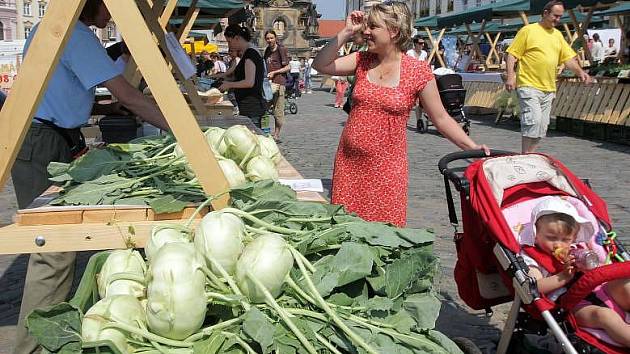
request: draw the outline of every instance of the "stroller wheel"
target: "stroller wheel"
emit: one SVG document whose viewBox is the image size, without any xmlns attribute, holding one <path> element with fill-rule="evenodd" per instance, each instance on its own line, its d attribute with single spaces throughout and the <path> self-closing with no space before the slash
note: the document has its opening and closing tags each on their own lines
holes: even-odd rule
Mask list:
<svg viewBox="0 0 630 354">
<path fill-rule="evenodd" d="M 459 349 L 463 351 L 464 354 L 482 354 L 482 352 L 470 339 L 462 337 L 455 337 L 451 339 L 459 348 Z"/>
<path fill-rule="evenodd" d="M 289 105 L 289 112 L 292 114 L 297 114 L 298 110 L 298 107 L 296 103 L 292 102 L 290 102 Z"/>
</svg>

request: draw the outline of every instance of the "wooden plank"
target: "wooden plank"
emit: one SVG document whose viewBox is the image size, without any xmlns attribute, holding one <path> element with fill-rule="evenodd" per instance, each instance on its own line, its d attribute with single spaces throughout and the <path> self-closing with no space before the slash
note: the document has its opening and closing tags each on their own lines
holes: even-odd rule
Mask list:
<svg viewBox="0 0 630 354">
<path fill-rule="evenodd" d="M 15 217 L 15 222 L 20 225 L 49 225 L 72 224 L 78 224 L 83 222 L 83 211 L 79 210 L 69 210 L 67 211 L 62 211 L 38 213 L 26 213 L 18 211 Z"/>
<path fill-rule="evenodd" d="M 439 33 L 436 39 L 434 39 L 433 35 L 428 27 L 425 27 L 425 30 L 428 36 L 428 37 L 432 44 L 432 48 L 427 61 L 430 63 L 435 55 L 436 57 L 437 55 L 438 60 L 443 67 L 447 67 L 445 65 L 442 57 L 438 50 L 439 48 L 439 43 L 442 39 L 445 32 L 445 28 L 442 28 Z"/>
<path fill-rule="evenodd" d="M 597 107 L 592 107 L 591 113 L 586 119 L 594 122 L 601 122 L 603 118 L 603 114 L 614 92 L 617 85 L 605 84 L 602 91 L 601 90 L 597 100 L 598 102 Z"/>
<path fill-rule="evenodd" d="M 592 87 L 584 87 L 584 89 L 576 91 L 576 96 L 577 100 L 574 108 L 569 110 L 568 116 L 569 118 L 580 119 L 581 114 L 585 106 L 589 99 L 590 93 Z"/>
<path fill-rule="evenodd" d="M 177 6 L 177 1 L 179 0 L 166 0 L 169 2 L 167 2 L 165 7 L 161 6 L 156 8 L 155 6 L 156 4 L 155 0 L 154 2 L 154 7 L 155 9 L 163 7 L 163 10 L 159 19 L 160 26 L 163 28 L 166 28 L 170 19 L 171 18 L 174 11 Z M 163 0 L 160 0 L 161 3 L 163 3 Z M 159 12 L 156 13 L 159 14 Z"/>
<path fill-rule="evenodd" d="M 615 89 L 613 93 L 607 103 L 603 111 L 601 119 L 599 119 L 599 121 L 605 123 L 609 123 L 610 117 L 612 113 L 613 109 L 617 103 L 622 93 L 624 88 L 623 85 L 616 85 Z"/>
<path fill-rule="evenodd" d="M 213 201 L 212 205 L 216 211 L 228 205 L 228 194 L 223 194 L 229 190 L 229 186 L 198 125 L 193 114 L 188 107 L 173 76 L 163 74 L 170 71 L 155 42 L 148 40 L 152 36 L 150 32 L 133 0 L 103 0 L 110 12 L 114 21 L 120 29 L 132 54 L 136 61 L 171 128 L 178 142 L 182 147 L 184 152 L 204 190 L 208 195 L 221 196 Z"/>
<path fill-rule="evenodd" d="M 106 210 L 84 210 L 82 223 L 105 223 L 124 221 L 143 221 L 147 220 L 147 209 L 125 209 L 114 208 Z"/>
<path fill-rule="evenodd" d="M 519 15 L 522 21 L 524 26 L 528 25 L 529 24 L 529 20 L 527 16 L 524 11 L 519 11 Z"/>
<path fill-rule="evenodd" d="M 552 108 L 550 114 L 552 116 L 556 116 L 557 114 L 556 113 L 558 109 L 560 101 L 561 102 L 563 102 L 564 97 L 566 94 L 565 86 L 565 82 L 561 82 L 557 85 L 556 96 L 552 104 Z"/>
<path fill-rule="evenodd" d="M 568 94 L 558 115 L 560 116 L 569 118 L 569 112 L 574 109 L 578 99 L 578 94 L 580 90 L 578 85 L 574 82 L 568 82 L 567 84 L 569 88 Z"/>
<path fill-rule="evenodd" d="M 595 98 L 597 94 L 601 88 L 601 84 L 594 84 L 589 87 L 587 91 L 586 99 L 584 105 L 580 110 L 578 114 L 578 119 L 582 120 L 586 120 L 586 117 L 592 106 Z"/>
<path fill-rule="evenodd" d="M 585 121 L 594 121 L 595 114 L 599 109 L 604 97 L 609 97 L 607 94 L 609 89 L 611 85 L 605 84 L 599 86 L 595 93 L 592 97 L 593 101 L 591 106 L 585 117 Z"/>
<path fill-rule="evenodd" d="M 554 102 L 555 109 L 553 115 L 556 116 L 564 117 L 566 105 L 572 94 L 572 86 L 570 82 L 563 82 L 561 87 L 562 99 L 556 99 Z"/>
<path fill-rule="evenodd" d="M 64 48 L 75 26 L 85 0 L 68 0 L 64 1 L 51 2 L 30 45 L 28 54 L 24 59 L 18 78 L 13 84 L 11 92 L 8 96 L 0 113 L 0 190 L 5 186 L 15 159 L 30 125 L 33 116 L 40 103 L 50 78 L 58 62 Z"/>
<path fill-rule="evenodd" d="M 91 224 L 20 226 L 14 224 L 0 228 L 0 254 L 42 253 L 51 252 L 82 251 L 110 249 L 121 249 L 131 247 L 144 247 L 151 233 L 153 227 L 164 224 L 163 222 L 145 221 L 143 222 L 117 222 L 110 224 Z M 46 240 L 43 246 L 36 245 L 35 241 L 38 236 Z M 170 220 L 171 224 L 183 224 L 185 220 Z"/>
<path fill-rule="evenodd" d="M 189 207 L 179 212 L 157 214 L 151 209 L 147 209 L 147 220 L 151 221 L 152 220 L 158 221 L 159 220 L 175 220 L 182 219 L 186 220 L 190 218 L 193 214 L 196 209 L 197 208 Z M 196 218 L 200 218 L 207 214 L 211 209 L 206 207 L 204 210 L 200 211 L 200 213 L 196 215 Z"/>
<path fill-rule="evenodd" d="M 624 118 L 621 114 L 623 110 L 625 105 L 630 99 L 630 85 L 624 85 L 624 89 L 613 109 L 608 121 L 609 124 L 617 124 Z"/>
</svg>

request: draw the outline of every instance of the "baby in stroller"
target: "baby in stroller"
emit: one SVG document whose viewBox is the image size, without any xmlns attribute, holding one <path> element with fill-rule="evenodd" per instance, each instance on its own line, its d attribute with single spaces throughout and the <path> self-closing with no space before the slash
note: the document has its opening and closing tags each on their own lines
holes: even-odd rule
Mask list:
<svg viewBox="0 0 630 354">
<path fill-rule="evenodd" d="M 553 301 L 566 292 L 578 272 L 592 269 L 598 266 L 599 260 L 598 254 L 589 248 L 590 240 L 595 233 L 591 222 L 580 215 L 568 198 L 555 196 L 543 198 L 532 210 L 532 221 L 521 232 L 520 241 L 523 246 L 521 255 L 529 268 L 529 275 L 536 279 L 538 289 Z M 619 279 L 607 282 L 599 286 L 588 296 L 574 307 L 572 311 L 575 317 L 576 323 L 601 339 L 613 345 L 630 348 L 630 279 Z"/>
</svg>

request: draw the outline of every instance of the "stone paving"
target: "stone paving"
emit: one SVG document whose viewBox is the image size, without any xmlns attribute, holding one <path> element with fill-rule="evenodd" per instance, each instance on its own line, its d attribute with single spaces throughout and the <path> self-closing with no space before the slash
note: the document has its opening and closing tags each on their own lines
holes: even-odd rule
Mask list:
<svg viewBox="0 0 630 354">
<path fill-rule="evenodd" d="M 409 227 L 426 227 L 434 229 L 438 236 L 435 247 L 436 254 L 441 258 L 442 274 L 439 290 L 444 300 L 440 317 L 437 324 L 438 329 L 450 336 L 462 336 L 470 338 L 486 353 L 493 353 L 500 334 L 500 326 L 506 317 L 507 305 L 495 307 L 495 315 L 488 319 L 482 311 L 472 311 L 459 300 L 452 274 L 456 258 L 452 241 L 453 230 L 449 224 L 441 176 L 436 167 L 440 157 L 457 149 L 437 133 L 432 126 L 429 134 L 422 135 L 415 132 L 415 119 L 410 119 L 408 125 L 409 164 L 410 168 L 408 222 Z M 541 150 L 558 158 L 580 177 L 589 178 L 594 190 L 607 201 L 615 227 L 627 242 L 630 238 L 630 147 L 552 133 L 542 144 Z M 346 117 L 342 110 L 333 108 L 334 96 L 324 91 L 316 91 L 298 100 L 299 110 L 298 115 L 288 115 L 280 146 L 284 156 L 307 178 L 320 178 L 329 191 L 334 155 Z M 0 256 L 0 354 L 10 353 L 18 314 L 27 261 L 27 255 L 15 256 Z M 474 117 L 470 135 L 477 141 L 498 149 L 511 150 L 520 150 L 520 138 L 517 124 L 510 122 L 495 126 L 492 117 Z M 0 194 L 0 225 L 10 223 L 17 206 L 10 181 Z M 89 253 L 80 255 L 78 270 L 82 270 Z"/>
</svg>

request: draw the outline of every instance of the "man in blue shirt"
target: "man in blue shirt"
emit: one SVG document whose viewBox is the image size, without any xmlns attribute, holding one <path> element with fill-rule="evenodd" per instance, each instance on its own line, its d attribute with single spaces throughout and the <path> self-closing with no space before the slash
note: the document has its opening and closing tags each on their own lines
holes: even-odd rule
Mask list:
<svg viewBox="0 0 630 354">
<path fill-rule="evenodd" d="M 12 169 L 12 177 L 19 208 L 25 208 L 51 184 L 48 179 L 47 166 L 51 161 L 66 162 L 72 161 L 72 133 L 78 133 L 78 128 L 87 123 L 91 114 L 124 114 L 120 108 L 124 106 L 142 119 L 162 129 L 168 129 L 168 125 L 158 107 L 124 79 L 89 26 L 105 28 L 111 17 L 102 0 L 87 0 L 83 10 L 52 76 Z M 31 254 L 24 289 L 16 337 L 15 353 L 32 353 L 38 348 L 35 340 L 27 334 L 24 318 L 34 309 L 65 301 L 70 291 L 74 275 L 75 252 Z M 95 85 L 103 85 L 118 99 L 117 103 L 106 105 L 94 105 Z M 36 31 L 35 27 L 25 44 L 26 53 Z"/>
</svg>

